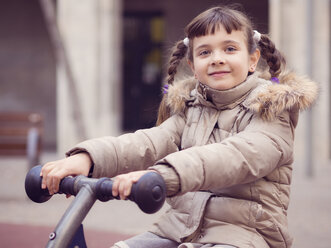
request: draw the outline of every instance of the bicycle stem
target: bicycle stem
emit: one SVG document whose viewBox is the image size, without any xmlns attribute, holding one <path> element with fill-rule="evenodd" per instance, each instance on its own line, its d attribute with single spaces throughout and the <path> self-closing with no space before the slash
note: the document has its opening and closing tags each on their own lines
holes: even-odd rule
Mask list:
<svg viewBox="0 0 331 248">
<path fill-rule="evenodd" d="M 83 184 L 78 193 L 73 201 L 67 209 L 55 229 L 53 233 L 51 233 L 50 238 L 47 244 L 46 248 L 61 248 L 69 246 L 74 236 L 80 225 L 97 199 L 94 191 L 89 184 Z"/>
</svg>

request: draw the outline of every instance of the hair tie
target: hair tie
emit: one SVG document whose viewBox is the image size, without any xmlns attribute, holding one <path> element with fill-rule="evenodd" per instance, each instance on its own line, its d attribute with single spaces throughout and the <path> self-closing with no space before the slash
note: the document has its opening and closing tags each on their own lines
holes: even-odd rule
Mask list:
<svg viewBox="0 0 331 248">
<path fill-rule="evenodd" d="M 169 85 L 167 84 L 165 84 L 163 88 L 163 94 L 167 94 L 168 92 Z"/>
<path fill-rule="evenodd" d="M 276 77 L 272 77 L 271 80 L 273 82 L 279 84 L 280 82 L 278 78 Z"/>
<path fill-rule="evenodd" d="M 186 47 L 189 47 L 189 38 L 187 37 L 183 39 L 183 42 Z"/>
<path fill-rule="evenodd" d="M 259 42 L 261 39 L 261 33 L 260 33 L 256 30 L 254 30 L 254 33 L 253 38 L 256 43 L 260 43 Z"/>
</svg>

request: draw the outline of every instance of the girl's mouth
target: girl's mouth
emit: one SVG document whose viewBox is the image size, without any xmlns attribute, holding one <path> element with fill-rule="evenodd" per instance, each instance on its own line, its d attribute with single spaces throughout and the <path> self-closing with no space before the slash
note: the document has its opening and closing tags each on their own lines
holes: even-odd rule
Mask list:
<svg viewBox="0 0 331 248">
<path fill-rule="evenodd" d="M 216 77 L 223 77 L 223 76 L 228 74 L 231 72 L 227 71 L 216 71 L 214 72 L 208 73 L 209 76 Z"/>
</svg>

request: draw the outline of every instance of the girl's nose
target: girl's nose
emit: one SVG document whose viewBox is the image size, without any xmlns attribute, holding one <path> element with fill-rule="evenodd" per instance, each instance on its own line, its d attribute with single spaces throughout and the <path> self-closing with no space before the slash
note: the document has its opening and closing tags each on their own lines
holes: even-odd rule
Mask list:
<svg viewBox="0 0 331 248">
<path fill-rule="evenodd" d="M 213 53 L 211 64 L 212 62 L 212 65 L 224 64 L 225 62 L 224 57 L 219 53 L 215 53 L 214 55 Z"/>
</svg>

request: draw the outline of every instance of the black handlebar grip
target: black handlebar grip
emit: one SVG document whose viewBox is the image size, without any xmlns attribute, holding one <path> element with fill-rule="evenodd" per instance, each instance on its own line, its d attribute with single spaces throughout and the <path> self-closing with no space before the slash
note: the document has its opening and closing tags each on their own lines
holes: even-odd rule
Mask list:
<svg viewBox="0 0 331 248">
<path fill-rule="evenodd" d="M 96 184 L 95 190 L 97 199 L 103 202 L 105 202 L 115 198 L 116 199 L 120 199 L 118 195 L 118 197 L 113 197 L 112 192 L 113 181 L 109 178 L 105 177 L 101 178 L 100 178 Z"/>
<path fill-rule="evenodd" d="M 137 183 L 133 184 L 130 195 L 128 198 L 136 203 L 142 211 L 149 214 L 157 212 L 163 205 L 165 200 L 166 194 L 166 186 L 164 180 L 161 175 L 155 172 L 149 172 L 141 177 Z"/>
<path fill-rule="evenodd" d="M 59 188 L 59 192 L 57 193 L 61 194 L 61 193 L 69 195 L 76 195 L 77 193 L 75 189 L 75 182 L 77 178 L 78 177 L 64 177 L 60 182 Z"/>
<path fill-rule="evenodd" d="M 42 178 L 40 175 L 41 170 L 42 166 L 41 165 L 37 165 L 30 169 L 30 170 L 26 176 L 25 181 L 25 190 L 28 197 L 33 201 L 37 203 L 42 203 L 48 201 L 51 197 L 47 189 L 42 189 L 41 186 Z"/>
<path fill-rule="evenodd" d="M 49 193 L 48 189 L 42 189 L 41 186 L 42 178 L 40 175 L 41 170 L 42 166 L 41 165 L 37 165 L 32 168 L 27 174 L 25 180 L 25 189 L 26 193 L 31 200 L 37 203 L 42 203 L 47 201 L 53 196 L 49 194 Z M 71 195 L 76 195 L 76 193 L 74 189 L 74 185 L 76 177 L 65 177 L 67 178 L 63 178 L 60 182 L 59 189 L 60 189 L 58 193 L 70 194 Z"/>
<path fill-rule="evenodd" d="M 131 193 L 128 199 L 135 202 L 143 212 L 150 214 L 157 212 L 163 205 L 165 200 L 166 194 L 166 188 L 165 183 L 162 177 L 157 173 L 153 172 L 149 172 L 141 177 L 138 182 L 132 185 Z M 112 191 L 113 181 L 108 178 L 100 178 L 96 185 L 96 194 L 97 198 L 101 201 L 107 201 L 114 198 L 112 195 Z M 116 199 L 120 199 L 117 195 Z"/>
</svg>

